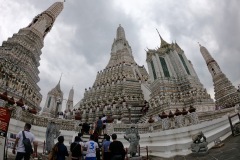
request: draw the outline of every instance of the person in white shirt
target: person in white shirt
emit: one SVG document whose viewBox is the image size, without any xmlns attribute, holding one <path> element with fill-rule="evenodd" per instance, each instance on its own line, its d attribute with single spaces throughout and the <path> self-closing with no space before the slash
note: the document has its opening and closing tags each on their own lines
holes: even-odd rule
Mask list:
<svg viewBox="0 0 240 160">
<path fill-rule="evenodd" d="M 89 141 L 85 143 L 85 147 L 87 148 L 87 151 L 85 160 L 96 160 L 96 150 L 100 148 L 99 147 L 97 143 L 95 142 L 94 141 L 94 135 L 90 135 L 90 139 Z"/>
<path fill-rule="evenodd" d="M 104 124 L 104 120 L 105 122 L 107 118 L 105 114 L 102 115 L 104 116 L 100 119 L 103 121 Z"/>
<path fill-rule="evenodd" d="M 30 153 L 25 152 L 25 148 L 23 142 L 23 132 L 24 132 L 26 139 L 27 137 L 30 141 L 32 145 L 33 143 L 34 148 L 33 155 L 35 158 L 37 155 L 37 145 L 38 145 L 36 141 L 35 140 L 35 136 L 30 132 L 31 126 L 31 124 L 27 123 L 26 123 L 24 127 L 24 131 L 20 131 L 16 136 L 16 138 L 13 148 L 12 153 L 15 154 L 16 154 L 16 151 L 15 150 L 17 145 L 17 154 L 15 160 L 22 160 L 20 159 L 24 158 L 24 160 L 29 160 L 32 153 L 28 152 Z"/>
</svg>

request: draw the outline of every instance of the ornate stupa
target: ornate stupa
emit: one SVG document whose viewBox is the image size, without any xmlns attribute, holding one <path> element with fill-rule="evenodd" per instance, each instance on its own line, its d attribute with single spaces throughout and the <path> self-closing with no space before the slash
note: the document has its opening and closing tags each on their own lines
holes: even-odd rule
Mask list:
<svg viewBox="0 0 240 160">
<path fill-rule="evenodd" d="M 92 87 L 89 87 L 89 89 L 85 89 L 84 97 L 74 108 L 80 108 L 83 119 L 84 119 L 90 122 L 95 120 L 98 116 L 103 116 L 101 114 L 112 115 L 112 118 L 122 118 L 122 121 L 125 122 L 129 121 L 136 122 L 140 117 L 142 115 L 140 111 L 141 107 L 144 103 L 144 97 L 143 93 L 141 89 L 141 84 L 148 80 L 148 74 L 144 66 L 139 66 L 135 61 L 132 52 L 132 50 L 126 38 L 124 29 L 120 24 L 117 29 L 117 33 L 112 45 L 111 54 L 110 60 L 105 68 L 97 73 L 96 79 Z"/>
<path fill-rule="evenodd" d="M 147 54 L 147 61 L 150 78 L 150 83 L 149 87 L 151 91 L 149 103 L 152 109 L 157 111 L 153 114 L 159 113 L 163 111 L 167 112 L 174 111 L 177 109 L 181 109 L 185 108 L 187 109 L 191 106 L 202 112 L 216 109 L 213 100 L 208 93 L 201 83 L 198 77 L 190 60 L 188 60 L 183 50 L 179 46 L 176 42 L 170 44 L 165 41 L 159 34 L 161 42 L 160 48 L 154 49 L 148 49 Z"/>
<path fill-rule="evenodd" d="M 42 99 L 39 86 L 37 84 L 40 80 L 38 75 L 39 73 L 38 66 L 39 68 L 40 55 L 42 54 L 41 50 L 44 45 L 44 40 L 45 36 L 49 33 L 57 17 L 63 9 L 63 2 L 56 2 L 46 10 L 40 14 L 36 16 L 30 24 L 26 28 L 20 29 L 18 33 L 14 35 L 6 41 L 3 42 L 0 48 L 0 92 L 4 92 L 7 91 L 8 95 L 17 99 L 23 99 L 23 102 L 29 106 L 30 108 L 40 110 L 39 106 Z"/>
<path fill-rule="evenodd" d="M 230 107 L 234 107 L 235 105 L 240 103 L 240 94 L 237 90 L 232 84 L 226 76 L 221 70 L 218 64 L 213 58 L 206 48 L 203 45 L 202 47 L 199 43 L 200 49 L 200 51 L 203 57 L 206 62 L 208 68 L 213 80 L 215 96 L 216 104 L 216 106 L 226 108 Z"/>
</svg>

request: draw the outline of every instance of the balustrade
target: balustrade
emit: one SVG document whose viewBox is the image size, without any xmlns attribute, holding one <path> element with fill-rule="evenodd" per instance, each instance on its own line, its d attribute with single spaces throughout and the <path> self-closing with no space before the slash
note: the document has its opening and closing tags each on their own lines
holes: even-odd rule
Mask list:
<svg viewBox="0 0 240 160">
<path fill-rule="evenodd" d="M 183 115 L 181 114 L 170 118 L 168 117 L 160 120 L 151 124 L 153 127 L 153 132 L 159 132 L 159 131 L 171 129 L 178 128 L 186 126 L 193 125 L 200 123 L 201 121 L 205 121 L 214 119 L 219 118 L 227 113 L 234 112 L 234 108 L 228 108 L 226 109 L 225 109 L 209 112 L 200 113 L 194 112 Z M 47 127 L 47 123 L 51 120 L 53 120 L 59 125 L 61 130 L 78 131 L 80 130 L 79 125 L 82 121 L 71 120 L 61 119 L 56 119 L 45 117 L 44 117 L 30 113 L 29 112 L 22 109 L 21 107 L 17 106 L 12 106 L 15 108 L 12 113 L 12 118 L 21 121 L 29 123 L 36 126 Z M 112 123 L 108 123 L 107 126 L 107 132 L 108 134 L 115 133 L 125 133 L 126 129 L 130 128 L 130 127 L 134 126 L 139 129 L 139 133 L 145 133 L 149 132 L 149 123 L 133 124 L 123 124 L 125 123 L 118 124 Z M 4 101 L 0 101 L 0 104 L 1 102 L 3 107 L 4 105 Z M 84 116 L 86 115 L 82 116 L 87 119 L 89 118 Z"/>
</svg>

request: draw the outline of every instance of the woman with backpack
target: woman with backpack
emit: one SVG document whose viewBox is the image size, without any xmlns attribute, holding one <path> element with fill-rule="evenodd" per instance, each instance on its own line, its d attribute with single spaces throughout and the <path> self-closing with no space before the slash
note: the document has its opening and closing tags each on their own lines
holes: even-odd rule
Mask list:
<svg viewBox="0 0 240 160">
<path fill-rule="evenodd" d="M 69 157 L 67 156 L 69 156 L 67 148 L 64 144 L 63 141 L 64 143 L 64 137 L 63 136 L 59 136 L 58 139 L 58 143 L 54 145 L 58 146 L 57 147 L 57 158 L 55 159 L 60 160 L 65 160 L 65 156 Z"/>
<path fill-rule="evenodd" d="M 80 137 L 76 136 L 74 142 L 71 144 L 70 149 L 71 153 L 72 151 L 72 160 L 82 160 L 82 152 L 83 150 L 81 145 L 80 144 Z"/>
</svg>

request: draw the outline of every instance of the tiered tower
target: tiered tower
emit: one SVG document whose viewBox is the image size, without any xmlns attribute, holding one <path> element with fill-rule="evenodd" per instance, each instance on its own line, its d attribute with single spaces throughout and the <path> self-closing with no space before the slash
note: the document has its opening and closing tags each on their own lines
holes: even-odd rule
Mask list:
<svg viewBox="0 0 240 160">
<path fill-rule="evenodd" d="M 140 66 L 136 63 L 132 54 L 132 50 L 125 36 L 125 32 L 123 27 L 119 25 L 116 36 L 112 45 L 111 56 L 106 68 L 101 71 L 97 73 L 97 77 L 92 87 L 93 88 L 85 89 L 84 97 L 78 105 L 77 108 L 80 107 L 83 119 L 84 119 L 90 122 L 95 120 L 98 116 L 102 116 L 102 114 L 113 115 L 114 119 L 121 117 L 123 121 L 127 122 L 128 121 L 136 122 L 141 115 L 140 111 L 141 107 L 144 103 L 144 97 L 141 88 L 141 84 L 148 80 L 148 75 L 144 66 Z"/>
<path fill-rule="evenodd" d="M 158 108 L 154 109 L 159 113 L 163 111 L 167 112 L 185 108 L 187 109 L 191 106 L 195 107 L 199 111 L 203 111 L 214 110 L 215 106 L 213 101 L 208 93 L 201 83 L 195 71 L 191 62 L 187 58 L 183 50 L 179 46 L 176 42 L 169 44 L 159 35 L 161 42 L 160 48 L 153 50 L 148 48 L 147 55 L 147 61 L 151 83 L 149 87 L 151 91 L 149 103 L 151 108 Z"/>
<path fill-rule="evenodd" d="M 216 104 L 216 106 L 221 107 L 227 108 L 230 107 L 234 107 L 235 105 L 240 103 L 240 94 L 237 90 L 232 84 L 226 76 L 221 70 L 218 64 L 212 57 L 208 51 L 203 45 L 202 47 L 199 43 L 200 49 L 200 51 L 205 61 L 213 79 L 215 96 Z"/>
<path fill-rule="evenodd" d="M 60 80 L 62 79 L 60 79 L 57 85 L 53 89 L 49 91 L 47 96 L 45 104 L 42 112 L 41 115 L 47 117 L 53 117 L 53 118 L 57 117 L 58 113 L 62 112 L 62 106 L 63 96 L 63 92 L 61 91 L 60 84 Z"/>
<path fill-rule="evenodd" d="M 39 68 L 40 55 L 42 54 L 41 50 L 44 45 L 44 39 L 47 34 L 52 28 L 57 16 L 59 15 L 63 8 L 63 2 L 56 2 L 45 11 L 35 17 L 31 23 L 26 28 L 20 29 L 18 33 L 14 35 L 6 41 L 5 40 L 0 48 L 0 92 L 8 91 L 8 95 L 12 96 L 17 99 L 22 98 L 24 102 L 31 108 L 35 109 L 40 110 L 39 106 L 42 99 L 42 95 L 40 93 L 40 89 L 37 84 L 40 80 L 38 75 L 39 73 L 38 66 Z"/>
</svg>

